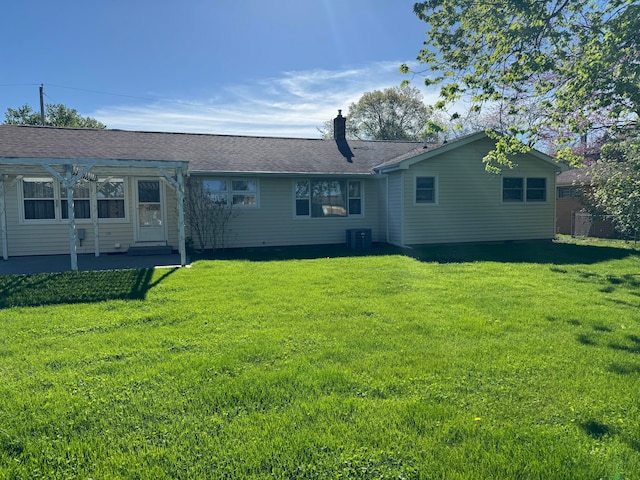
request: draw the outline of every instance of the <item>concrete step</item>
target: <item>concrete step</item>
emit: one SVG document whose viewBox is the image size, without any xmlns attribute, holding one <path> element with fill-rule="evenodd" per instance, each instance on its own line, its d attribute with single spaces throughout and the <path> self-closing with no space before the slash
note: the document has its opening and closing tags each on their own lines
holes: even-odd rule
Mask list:
<svg viewBox="0 0 640 480">
<path fill-rule="evenodd" d="M 173 250 L 171 246 L 136 246 L 128 248 L 127 255 L 130 256 L 135 256 L 158 255 L 167 255 L 171 254 Z"/>
</svg>

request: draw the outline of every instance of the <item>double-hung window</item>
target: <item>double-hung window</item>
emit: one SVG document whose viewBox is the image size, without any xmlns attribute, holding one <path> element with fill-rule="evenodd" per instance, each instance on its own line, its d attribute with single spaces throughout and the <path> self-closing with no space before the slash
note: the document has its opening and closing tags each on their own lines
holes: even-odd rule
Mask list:
<svg viewBox="0 0 640 480">
<path fill-rule="evenodd" d="M 90 191 L 88 183 L 84 182 L 75 186 L 73 190 L 74 208 L 74 214 L 76 219 L 87 219 L 91 218 L 90 201 Z M 68 210 L 67 189 L 61 186 L 60 190 L 61 192 L 61 217 L 64 219 L 68 219 Z"/>
<path fill-rule="evenodd" d="M 97 195 L 97 202 L 98 218 L 103 219 L 124 219 L 126 215 L 125 208 L 125 183 L 123 178 L 109 178 L 98 180 Z"/>
<path fill-rule="evenodd" d="M 416 178 L 415 201 L 416 204 L 432 204 L 436 203 L 436 182 L 435 177 L 431 176 L 420 176 Z"/>
<path fill-rule="evenodd" d="M 22 178 L 24 220 L 52 220 L 56 219 L 56 214 L 55 203 L 56 197 L 55 186 L 53 178 Z"/>
<path fill-rule="evenodd" d="M 295 216 L 300 217 L 310 217 L 314 218 L 354 216 L 363 214 L 363 186 L 361 181 L 328 179 L 303 179 L 295 181 Z"/>
</svg>

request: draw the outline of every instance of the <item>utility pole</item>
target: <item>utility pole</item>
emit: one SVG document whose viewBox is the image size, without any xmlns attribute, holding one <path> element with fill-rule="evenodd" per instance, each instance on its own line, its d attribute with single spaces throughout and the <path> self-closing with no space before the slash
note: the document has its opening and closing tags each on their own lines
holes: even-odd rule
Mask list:
<svg viewBox="0 0 640 480">
<path fill-rule="evenodd" d="M 44 87 L 42 83 L 39 88 L 40 108 L 41 125 L 45 127 L 45 119 L 44 98 Z"/>
</svg>

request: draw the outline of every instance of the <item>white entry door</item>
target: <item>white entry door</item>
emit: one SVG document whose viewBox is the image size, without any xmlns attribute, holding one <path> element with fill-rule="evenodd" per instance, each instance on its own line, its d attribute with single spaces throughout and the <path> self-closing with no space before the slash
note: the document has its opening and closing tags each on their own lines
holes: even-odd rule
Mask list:
<svg viewBox="0 0 640 480">
<path fill-rule="evenodd" d="M 156 179 L 137 179 L 136 184 L 137 210 L 137 240 L 140 242 L 166 242 L 166 230 L 163 200 L 163 195 L 161 182 Z"/>
</svg>

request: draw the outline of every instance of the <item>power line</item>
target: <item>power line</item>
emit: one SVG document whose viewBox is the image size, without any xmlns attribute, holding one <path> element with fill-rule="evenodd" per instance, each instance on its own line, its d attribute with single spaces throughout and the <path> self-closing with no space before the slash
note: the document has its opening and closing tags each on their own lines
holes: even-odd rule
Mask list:
<svg viewBox="0 0 640 480">
<path fill-rule="evenodd" d="M 198 103 L 178 100 L 174 100 L 158 97 L 149 97 L 103 91 L 83 88 L 66 86 L 57 84 L 45 83 L 45 87 L 49 87 L 60 88 L 68 90 L 79 91 L 99 95 L 104 95 L 141 100 L 175 104 L 178 105 L 202 106 Z M 15 84 L 0 84 L 0 87 L 15 87 L 36 86 L 40 86 L 42 83 L 17 83 Z M 45 91 L 44 95 L 49 99 L 53 100 L 49 94 Z"/>
<path fill-rule="evenodd" d="M 59 85 L 47 83 L 46 85 L 49 86 L 71 90 L 80 91 L 97 94 L 130 98 L 136 99 L 153 101 L 154 100 L 163 100 L 160 98 L 146 97 L 124 94 L 95 90 L 73 87 Z"/>
<path fill-rule="evenodd" d="M 0 87 L 13 87 L 32 86 L 36 86 L 41 85 L 38 83 L 17 83 L 13 84 L 0 84 Z"/>
</svg>

